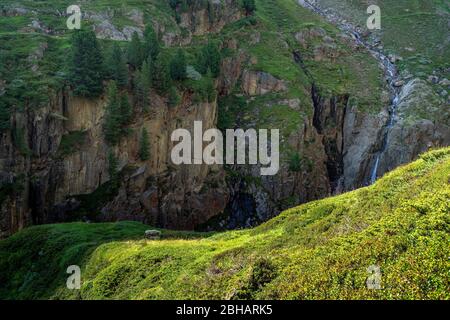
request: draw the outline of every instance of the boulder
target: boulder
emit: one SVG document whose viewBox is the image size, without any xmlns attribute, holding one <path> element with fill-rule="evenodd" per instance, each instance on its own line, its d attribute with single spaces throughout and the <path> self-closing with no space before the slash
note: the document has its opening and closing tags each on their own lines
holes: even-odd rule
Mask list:
<svg viewBox="0 0 450 320">
<path fill-rule="evenodd" d="M 122 31 L 122 33 L 127 40 L 127 41 L 131 41 L 132 37 L 134 33 L 137 33 L 140 38 L 143 38 L 143 34 L 142 30 L 136 27 L 130 26 L 125 26 Z"/>
<path fill-rule="evenodd" d="M 105 20 L 101 22 L 101 23 L 94 26 L 94 33 L 95 31 L 97 37 L 101 39 L 106 39 L 118 41 L 125 41 L 127 40 L 126 36 L 115 27 L 110 21 Z"/>
<path fill-rule="evenodd" d="M 428 77 L 428 82 L 433 83 L 431 84 L 435 84 L 439 83 L 439 78 L 436 76 L 433 75 Z"/>
<path fill-rule="evenodd" d="M 145 233 L 145 238 L 151 240 L 159 240 L 161 236 L 161 232 L 157 230 L 146 230 Z"/>
<path fill-rule="evenodd" d="M 242 77 L 242 88 L 245 94 L 253 96 L 254 95 L 263 95 L 270 92 L 279 92 L 286 91 L 287 87 L 283 80 L 278 79 L 268 73 L 245 70 Z"/>
<path fill-rule="evenodd" d="M 450 81 L 447 79 L 446 78 L 442 79 L 439 83 L 440 85 L 445 86 L 450 86 Z"/>
<path fill-rule="evenodd" d="M 138 9 L 132 9 L 131 11 L 127 13 L 127 17 L 135 23 L 140 26 L 143 27 L 145 26 L 144 17 L 144 16 L 143 12 Z"/>
</svg>

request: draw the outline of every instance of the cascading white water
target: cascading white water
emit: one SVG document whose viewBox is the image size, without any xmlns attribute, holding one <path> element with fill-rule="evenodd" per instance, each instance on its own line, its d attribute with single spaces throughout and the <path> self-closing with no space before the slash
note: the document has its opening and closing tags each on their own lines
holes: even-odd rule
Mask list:
<svg viewBox="0 0 450 320">
<path fill-rule="evenodd" d="M 393 97 L 392 102 L 389 108 L 389 117 L 384 129 L 381 148 L 375 153 L 374 158 L 375 161 L 371 171 L 369 179 L 371 184 L 375 183 L 378 178 L 378 172 L 381 161 L 389 143 L 389 137 L 390 131 L 396 120 L 396 113 L 400 98 L 400 91 L 395 84 L 399 80 L 398 75 L 397 68 L 383 52 L 377 48 L 375 48 L 363 40 L 361 35 L 355 26 L 347 22 L 341 22 L 341 20 L 335 16 L 328 14 L 322 9 L 316 5 L 313 1 L 303 0 L 298 0 L 299 5 L 308 9 L 322 16 L 335 25 L 341 30 L 352 36 L 356 43 L 366 48 L 383 66 L 388 84 Z"/>
<path fill-rule="evenodd" d="M 370 180 L 371 184 L 375 183 L 377 179 L 377 176 L 379 164 L 381 156 L 379 153 L 376 158 L 375 164 L 372 170 Z"/>
</svg>

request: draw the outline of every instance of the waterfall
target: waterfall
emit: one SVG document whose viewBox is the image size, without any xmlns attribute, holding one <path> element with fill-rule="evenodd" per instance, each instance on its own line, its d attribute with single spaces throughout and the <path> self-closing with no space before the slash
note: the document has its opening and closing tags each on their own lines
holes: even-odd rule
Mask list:
<svg viewBox="0 0 450 320">
<path fill-rule="evenodd" d="M 383 66 L 390 89 L 393 97 L 392 102 L 389 108 L 389 117 L 385 126 L 384 125 L 383 141 L 380 149 L 375 152 L 375 162 L 370 174 L 370 182 L 371 184 L 375 183 L 378 177 L 378 172 L 381 161 L 389 143 L 389 135 L 392 127 L 395 125 L 397 109 L 399 102 L 400 90 L 396 86 L 396 82 L 399 81 L 397 68 L 383 52 L 377 48 L 364 41 L 358 29 L 350 23 L 341 21 L 335 14 L 328 14 L 315 3 L 314 0 L 298 0 L 299 5 L 312 11 L 322 16 L 330 22 L 336 25 L 340 29 L 353 37 L 356 43 L 366 48 Z"/>
<path fill-rule="evenodd" d="M 377 178 L 377 174 L 380 160 L 381 154 L 380 154 L 378 155 L 377 156 L 376 161 L 371 173 L 370 183 L 373 184 L 376 182 Z"/>
</svg>

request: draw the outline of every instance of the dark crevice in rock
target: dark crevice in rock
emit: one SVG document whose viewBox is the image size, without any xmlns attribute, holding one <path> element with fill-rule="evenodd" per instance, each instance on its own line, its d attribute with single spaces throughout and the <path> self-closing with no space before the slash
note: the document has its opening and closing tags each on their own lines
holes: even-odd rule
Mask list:
<svg viewBox="0 0 450 320">
<path fill-rule="evenodd" d="M 313 126 L 322 137 L 322 143 L 324 147 L 327 158 L 326 163 L 327 171 L 332 192 L 337 190 L 344 174 L 344 126 L 349 98 L 349 95 L 333 96 L 327 100 L 321 96 L 315 84 L 312 84 L 311 95 L 313 102 L 314 109 L 313 120 Z"/>
<path fill-rule="evenodd" d="M 318 90 L 314 82 L 311 88 L 311 97 L 313 101 L 314 110 L 313 119 L 313 125 L 316 129 L 319 134 L 323 134 L 323 126 L 321 122 L 321 117 L 323 113 L 323 107 L 324 103 L 322 98 L 318 92 Z"/>
</svg>

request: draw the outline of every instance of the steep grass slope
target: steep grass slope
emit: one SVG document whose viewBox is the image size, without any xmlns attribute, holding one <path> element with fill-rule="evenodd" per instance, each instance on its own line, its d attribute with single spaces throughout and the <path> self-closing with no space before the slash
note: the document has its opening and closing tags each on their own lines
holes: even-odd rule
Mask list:
<svg viewBox="0 0 450 320">
<path fill-rule="evenodd" d="M 147 226 L 136 223 L 99 224 L 67 224 L 32 227 L 0 242 L 0 298 L 125 299 L 189 299 L 193 298 L 252 299 L 268 298 L 283 299 L 450 299 L 450 275 L 450 148 L 425 153 L 415 162 L 392 172 L 372 186 L 336 197 L 314 202 L 286 211 L 276 218 L 254 229 L 213 234 L 164 233 L 161 241 L 139 240 Z M 70 291 L 65 288 L 67 265 L 80 264 L 82 271 L 82 288 L 78 291 Z M 381 270 L 381 290 L 369 290 L 366 286 L 369 266 L 378 266 Z"/>
</svg>

